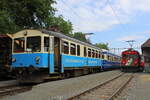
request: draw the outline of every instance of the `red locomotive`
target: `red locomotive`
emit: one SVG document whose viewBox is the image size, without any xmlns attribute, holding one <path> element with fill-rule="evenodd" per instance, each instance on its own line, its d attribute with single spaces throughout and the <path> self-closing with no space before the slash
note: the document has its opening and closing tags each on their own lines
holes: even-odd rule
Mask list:
<svg viewBox="0 0 150 100">
<path fill-rule="evenodd" d="M 144 61 L 143 63 L 142 58 L 139 52 L 135 50 L 131 49 L 129 49 L 127 50 L 122 52 L 122 60 L 121 61 L 122 71 L 126 72 L 127 71 L 143 71 L 144 69 Z"/>
</svg>

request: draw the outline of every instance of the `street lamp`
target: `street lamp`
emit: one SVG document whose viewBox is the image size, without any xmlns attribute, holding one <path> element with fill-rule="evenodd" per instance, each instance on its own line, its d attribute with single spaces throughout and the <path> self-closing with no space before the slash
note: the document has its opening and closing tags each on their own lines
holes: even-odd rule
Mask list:
<svg viewBox="0 0 150 100">
<path fill-rule="evenodd" d="M 95 33 L 82 33 L 86 36 L 89 35 L 93 35 Z"/>
<path fill-rule="evenodd" d="M 83 34 L 85 38 L 88 42 L 89 44 L 90 42 L 90 38 L 85 37 L 87 36 L 95 34 L 93 33 L 83 33 Z"/>
</svg>

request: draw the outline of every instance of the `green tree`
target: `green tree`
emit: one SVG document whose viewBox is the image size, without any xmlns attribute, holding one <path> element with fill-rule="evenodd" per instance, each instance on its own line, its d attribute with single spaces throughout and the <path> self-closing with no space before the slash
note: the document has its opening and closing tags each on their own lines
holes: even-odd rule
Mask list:
<svg viewBox="0 0 150 100">
<path fill-rule="evenodd" d="M 14 33 L 15 31 L 13 30 L 19 30 L 19 27 L 15 24 L 14 23 L 14 22 L 11 18 L 10 20 L 10 16 L 7 12 L 3 11 L 0 11 L 0 16 L 1 14 L 0 19 L 0 34 L 7 33 Z"/>
<path fill-rule="evenodd" d="M 100 48 L 103 49 L 104 49 L 108 50 L 109 48 L 108 47 L 108 43 L 104 44 L 106 43 L 96 43 L 95 45 Z"/>
<path fill-rule="evenodd" d="M 49 18 L 53 17 L 55 13 L 56 9 L 52 7 L 52 4 L 56 3 L 55 0 L 1 0 L 0 3 L 0 12 L 4 14 L 3 16 L 0 16 L 1 19 L 0 22 L 4 28 L 5 29 L 0 30 L 0 33 L 4 32 L 5 33 L 9 32 L 12 28 L 10 27 L 4 27 L 7 23 L 8 22 L 12 27 L 13 25 L 17 28 L 13 28 L 13 31 L 18 31 L 15 29 L 33 28 L 37 28 L 48 27 L 48 22 Z M 5 19 L 6 21 L 6 23 L 3 23 L 2 19 Z M 5 17 L 7 18 L 4 18 Z"/>
<path fill-rule="evenodd" d="M 73 38 L 77 39 L 84 42 L 90 43 L 90 40 L 88 39 L 86 39 L 85 34 L 84 34 L 81 32 L 76 32 L 73 34 Z"/>
<path fill-rule="evenodd" d="M 72 23 L 68 20 L 69 21 L 64 20 L 63 16 L 61 15 L 57 17 L 53 17 L 49 18 L 48 22 L 49 20 L 48 25 L 49 27 L 53 27 L 59 29 L 57 30 L 64 34 L 70 36 L 72 36 L 72 29 L 73 31 Z"/>
</svg>

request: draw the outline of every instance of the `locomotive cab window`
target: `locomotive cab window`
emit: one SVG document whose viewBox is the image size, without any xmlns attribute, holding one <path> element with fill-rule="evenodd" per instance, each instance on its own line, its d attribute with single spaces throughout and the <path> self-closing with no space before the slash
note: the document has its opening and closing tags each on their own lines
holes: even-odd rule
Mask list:
<svg viewBox="0 0 150 100">
<path fill-rule="evenodd" d="M 48 52 L 49 50 L 49 37 L 44 37 L 44 52 Z"/>
<path fill-rule="evenodd" d="M 14 50 L 12 51 L 17 52 L 24 52 L 25 48 L 25 38 L 18 38 L 14 39 Z"/>
<path fill-rule="evenodd" d="M 33 52 L 40 52 L 41 50 L 41 37 L 40 36 L 37 36 L 33 37 L 27 37 L 27 50 Z"/>
<path fill-rule="evenodd" d="M 72 55 L 76 55 L 76 45 L 72 43 L 71 42 L 70 49 L 70 54 Z"/>
</svg>

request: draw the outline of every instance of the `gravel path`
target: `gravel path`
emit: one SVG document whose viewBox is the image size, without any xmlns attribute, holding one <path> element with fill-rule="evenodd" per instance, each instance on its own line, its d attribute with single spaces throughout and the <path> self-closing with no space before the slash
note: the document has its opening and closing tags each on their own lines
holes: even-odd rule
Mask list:
<svg viewBox="0 0 150 100">
<path fill-rule="evenodd" d="M 12 96 L 8 96 L 6 97 L 0 98 L 0 100 L 64 100 L 68 98 L 78 94 L 84 91 L 94 87 L 102 83 L 107 80 L 116 76 L 121 72 L 119 71 L 107 71 L 109 72 L 105 72 L 94 74 L 88 75 L 80 77 L 73 78 L 69 79 L 62 80 L 50 82 L 41 84 L 36 86 L 30 91 L 23 93 Z"/>
<path fill-rule="evenodd" d="M 128 88 L 124 91 L 122 93 L 117 100 L 150 100 L 150 74 L 148 73 L 137 73 L 135 76 L 135 77 L 127 87 Z"/>
</svg>

